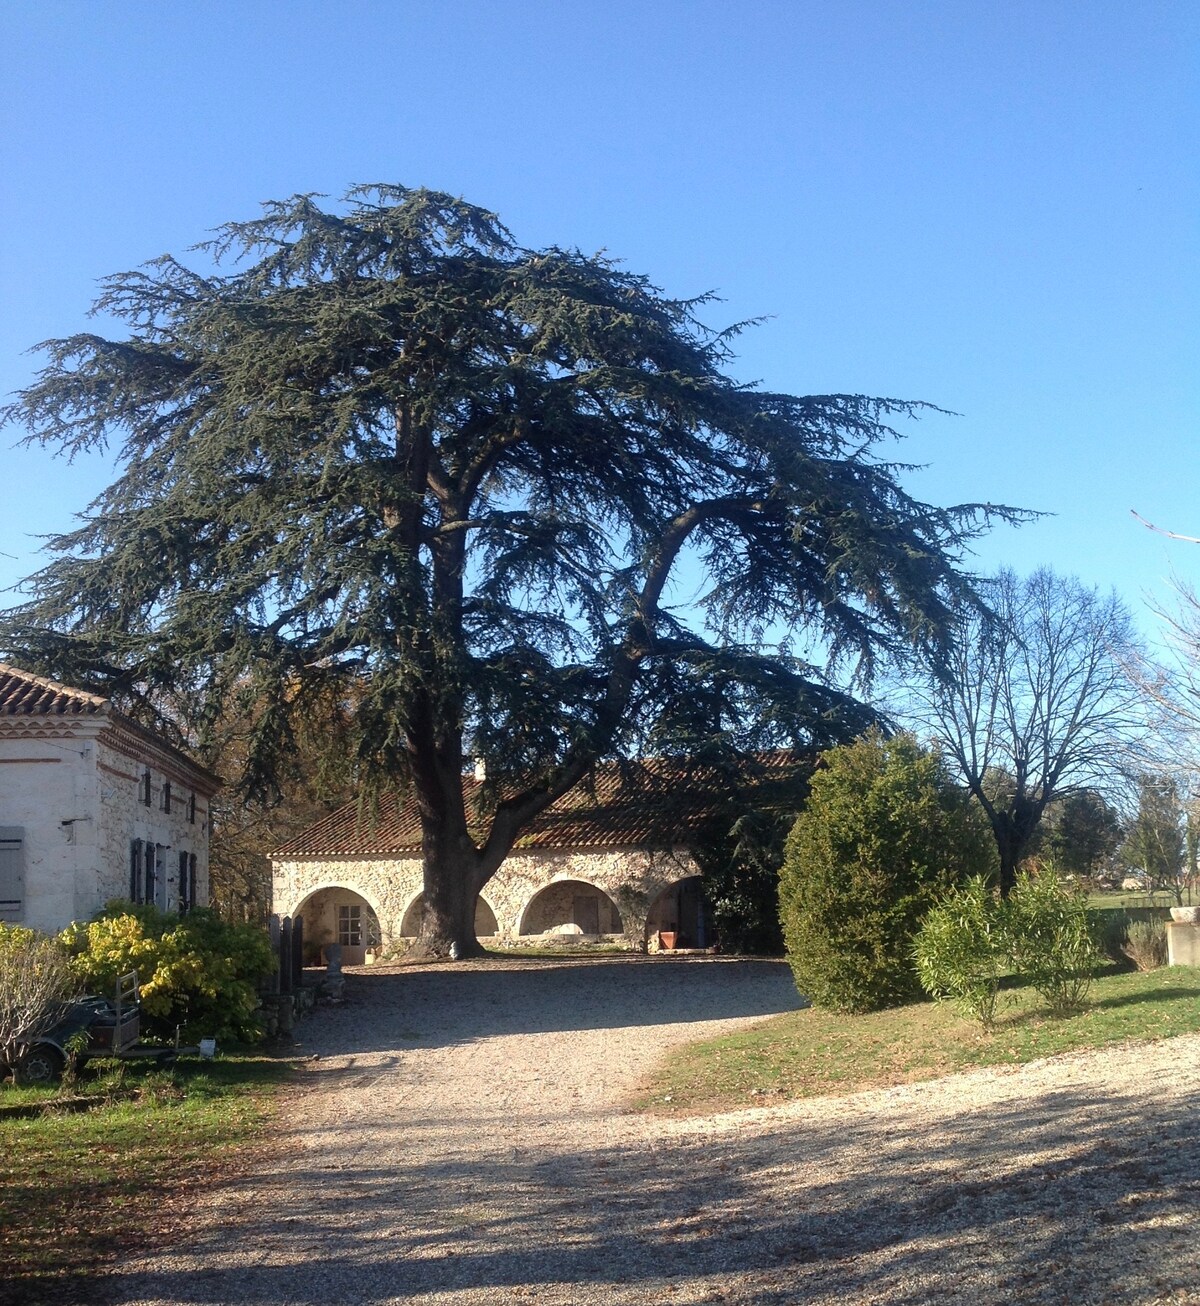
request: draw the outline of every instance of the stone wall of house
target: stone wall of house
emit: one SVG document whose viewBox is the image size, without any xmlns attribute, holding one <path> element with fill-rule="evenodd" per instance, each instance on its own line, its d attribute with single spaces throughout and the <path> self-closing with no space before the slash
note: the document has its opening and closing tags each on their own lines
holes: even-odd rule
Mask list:
<svg viewBox="0 0 1200 1306">
<path fill-rule="evenodd" d="M 168 744 L 108 710 L 90 714 L 50 713 L 0 717 L 0 829 L 4 831 L 0 877 L 4 882 L 0 918 L 55 933 L 75 921 L 89 920 L 111 899 L 130 895 L 130 843 L 140 838 L 158 849 L 164 876 L 159 905 L 172 910 L 179 906 L 179 861 L 182 854 L 196 857 L 196 904 L 208 902 L 208 797 L 217 781 Z M 142 780 L 148 769 L 151 777 L 150 803 L 143 803 Z"/>
<path fill-rule="evenodd" d="M 385 948 L 401 937 L 401 925 L 407 908 L 421 892 L 424 878 L 420 859 L 319 857 L 313 858 L 273 860 L 273 911 L 282 916 L 296 914 L 314 894 L 322 890 L 336 887 L 348 890 L 366 901 L 375 913 Z"/>
<path fill-rule="evenodd" d="M 186 771 L 148 747 L 139 747 L 138 739 L 115 732 L 105 732 L 98 741 L 96 765 L 100 816 L 98 834 L 97 881 L 89 893 L 91 904 L 81 918 L 95 913 L 108 899 L 129 897 L 130 887 L 129 869 L 131 841 L 138 839 L 158 847 L 166 877 L 155 900 L 166 910 L 177 910 L 180 899 L 180 854 L 196 855 L 196 906 L 209 902 L 209 867 L 208 863 L 209 797 L 195 789 Z M 150 771 L 149 803 L 145 803 L 144 775 Z M 169 784 L 170 805 L 167 811 L 166 796 Z"/>
<path fill-rule="evenodd" d="M 22 880 L 15 906 L 1 917 L 7 923 L 19 923 L 54 934 L 79 916 L 80 898 L 87 899 L 89 885 L 96 882 L 97 850 L 94 756 L 95 742 L 89 729 L 47 728 L 36 722 L 16 728 L 7 722 L 0 736 L 0 828 L 10 832 Z"/>
<path fill-rule="evenodd" d="M 524 928 L 552 929 L 570 920 L 574 897 L 587 896 L 576 881 L 600 889 L 611 905 L 600 903 L 597 912 L 601 933 L 623 933 L 632 940 L 644 936 L 647 915 L 659 893 L 672 884 L 699 871 L 688 853 L 649 852 L 639 849 L 546 850 L 514 851 L 480 895 L 496 917 L 500 937 L 516 938 Z M 379 921 L 383 947 L 389 948 L 402 937 L 405 914 L 422 892 L 423 874 L 420 859 L 380 856 L 355 858 L 317 857 L 277 859 L 273 863 L 273 910 L 281 915 L 295 915 L 313 894 L 337 886 L 360 896 L 372 907 Z"/>
</svg>

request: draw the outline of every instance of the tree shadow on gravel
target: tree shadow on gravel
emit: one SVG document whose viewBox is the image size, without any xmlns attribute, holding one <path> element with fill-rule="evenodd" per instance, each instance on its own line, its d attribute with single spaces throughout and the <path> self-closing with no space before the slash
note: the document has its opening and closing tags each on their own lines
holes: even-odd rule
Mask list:
<svg viewBox="0 0 1200 1306">
<path fill-rule="evenodd" d="M 766 1017 L 802 1007 L 787 964 L 773 961 L 672 961 L 623 958 L 605 962 L 554 962 L 531 969 L 487 969 L 421 968 L 348 977 L 344 1005 L 321 1010 L 315 1020 L 297 1026 L 296 1033 L 303 1046 L 322 1053 L 372 1052 L 452 1045 L 486 1037 L 639 1027 Z"/>
<path fill-rule="evenodd" d="M 470 1291 L 473 1302 L 633 1303 L 668 1298 L 690 1302 L 791 1303 L 819 1300 L 911 1306 L 932 1301 L 1126 1303 L 1187 1299 L 1200 1276 L 1193 1222 L 1200 1204 L 1200 1148 L 1193 1130 L 1200 1092 L 1166 1106 L 1135 1093 L 1103 1098 L 1074 1086 L 1027 1101 L 1012 1100 L 909 1129 L 901 1117 L 845 1112 L 841 1120 L 781 1118 L 768 1130 L 663 1137 L 637 1147 L 540 1149 L 427 1160 L 419 1124 L 397 1165 L 373 1166 L 367 1135 L 357 1167 L 327 1170 L 312 1162 L 321 1152 L 279 1159 L 274 1219 L 249 1202 L 234 1215 L 234 1227 L 212 1231 L 196 1250 L 213 1264 L 201 1273 L 174 1267 L 169 1252 L 153 1282 L 116 1275 L 104 1285 L 107 1302 L 221 1303 L 248 1300 L 283 1303 L 442 1301 Z M 217 1260 L 234 1239 L 252 1249 L 255 1263 L 229 1267 Z M 339 1131 L 350 1146 L 358 1126 L 348 1121 Z"/>
</svg>

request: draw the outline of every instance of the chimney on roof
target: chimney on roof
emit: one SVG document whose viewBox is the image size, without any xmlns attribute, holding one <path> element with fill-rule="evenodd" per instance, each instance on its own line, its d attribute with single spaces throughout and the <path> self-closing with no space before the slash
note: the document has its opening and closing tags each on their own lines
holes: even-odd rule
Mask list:
<svg viewBox="0 0 1200 1306">
<path fill-rule="evenodd" d="M 474 758 L 474 779 L 478 782 L 484 782 L 486 779 L 486 760 L 480 757 Z"/>
</svg>

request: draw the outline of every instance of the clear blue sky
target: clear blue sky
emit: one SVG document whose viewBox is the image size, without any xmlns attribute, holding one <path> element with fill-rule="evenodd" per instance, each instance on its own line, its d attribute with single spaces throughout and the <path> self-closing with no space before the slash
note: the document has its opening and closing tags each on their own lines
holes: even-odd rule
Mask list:
<svg viewBox="0 0 1200 1306">
<path fill-rule="evenodd" d="M 978 567 L 1046 565 L 1116 588 L 1137 608 L 1145 593 L 1162 602 L 1166 573 L 1200 574 L 1197 546 L 1169 543 L 1137 526 L 1128 511 L 1200 536 L 1196 435 L 1200 413 L 1200 164 L 1200 6 L 1193 0 L 564 0 L 202 0 L 184 5 L 148 0 L 5 0 L 0 22 L 0 394 L 31 378 L 33 342 L 83 329 L 98 279 L 168 251 L 179 254 L 221 221 L 252 216 L 260 201 L 306 190 L 340 193 L 350 182 L 391 181 L 446 189 L 496 210 L 523 243 L 605 248 L 674 294 L 720 291 L 714 322 L 768 314 L 769 320 L 742 338 L 739 376 L 798 393 L 853 392 L 927 399 L 962 415 L 920 423 L 897 456 L 929 465 L 911 488 L 936 503 L 980 498 L 1043 509 L 1057 516 L 983 544 Z M 35 535 L 65 529 L 112 472 L 99 457 L 68 466 L 41 450 L 11 450 L 12 430 L 1 437 L 0 582 L 6 586 L 37 567 Z"/>
</svg>

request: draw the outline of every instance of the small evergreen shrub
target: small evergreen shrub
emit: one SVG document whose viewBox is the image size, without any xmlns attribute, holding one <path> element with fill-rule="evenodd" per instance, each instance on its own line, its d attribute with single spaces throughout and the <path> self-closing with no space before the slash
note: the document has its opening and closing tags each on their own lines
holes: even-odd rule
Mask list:
<svg viewBox="0 0 1200 1306">
<path fill-rule="evenodd" d="M 94 922 L 70 926 L 61 937 L 72 955 L 72 969 L 89 991 L 111 994 L 120 975 L 137 970 L 140 983 L 144 1034 L 170 1039 L 179 1025 L 188 1040 L 206 1036 L 243 1041 L 260 1039 L 263 1029 L 257 1018 L 259 982 L 275 968 L 275 958 L 266 931 L 253 925 L 224 923 L 212 910 L 196 909 L 181 918 L 152 907 L 113 902 Z"/>
<path fill-rule="evenodd" d="M 1067 888 L 1052 869 L 1047 869 L 1035 878 L 1019 874 L 1017 885 L 1006 904 L 1013 965 L 1057 1015 L 1080 1009 L 1100 961 L 1100 951 L 1092 931 L 1084 893 Z"/>
<path fill-rule="evenodd" d="M 817 1005 L 844 1012 L 864 1012 L 905 1003 L 919 996 L 921 987 L 912 955 L 912 942 L 922 917 L 955 883 L 972 874 L 986 873 L 994 859 L 993 845 L 977 811 L 949 781 L 938 755 L 921 748 L 910 734 L 887 739 L 873 731 L 856 742 L 828 751 L 813 777 L 808 800 L 789 837 L 780 878 L 780 912 L 788 958 L 799 990 Z"/>
<path fill-rule="evenodd" d="M 966 1015 L 979 1020 L 987 1030 L 993 1025 L 999 981 L 1011 969 L 1035 989 L 1055 1014 L 1067 1014 L 1081 1008 L 1101 958 L 1095 926 L 1086 909 L 1086 896 L 1066 887 L 1052 870 L 1045 870 L 1036 878 L 1021 874 L 1012 896 L 1003 901 L 980 879 L 953 891 L 925 916 L 914 944 L 914 956 L 923 986 L 935 998 L 954 997 Z"/>
<path fill-rule="evenodd" d="M 1123 955 L 1131 961 L 1139 971 L 1148 971 L 1166 966 L 1168 958 L 1168 947 L 1166 923 L 1160 919 L 1130 921 L 1121 948 Z"/>
<path fill-rule="evenodd" d="M 966 884 L 951 891 L 946 899 L 926 914 L 915 940 L 913 952 L 920 980 L 927 993 L 936 998 L 953 998 L 968 1018 L 979 1020 L 986 1030 L 993 1026 L 1000 979 L 1009 967 L 1011 945 L 1005 905 L 982 877 L 972 877 Z"/>
</svg>

